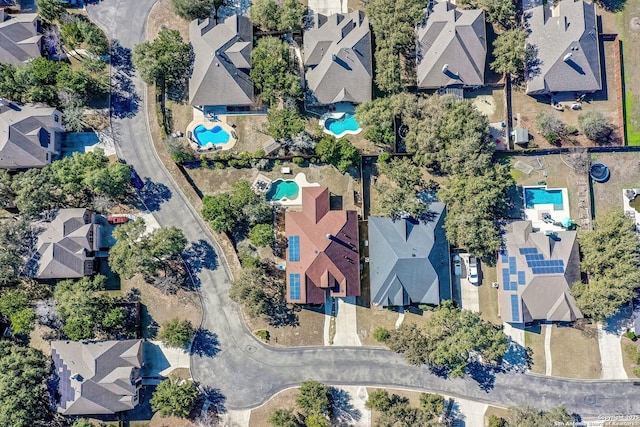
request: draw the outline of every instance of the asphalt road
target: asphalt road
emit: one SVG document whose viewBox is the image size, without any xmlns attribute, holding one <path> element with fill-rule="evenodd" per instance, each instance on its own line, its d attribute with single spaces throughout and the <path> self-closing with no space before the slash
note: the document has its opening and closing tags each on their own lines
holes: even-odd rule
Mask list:
<svg viewBox="0 0 640 427">
<path fill-rule="evenodd" d="M 242 320 L 239 307 L 228 298 L 229 276 L 223 259 L 216 257 L 216 242 L 163 166 L 156 154 L 150 137 L 148 124 L 140 101 L 140 111 L 136 111 L 136 95 L 143 99 L 142 82 L 124 65 L 113 72 L 114 84 L 122 93 L 113 97 L 117 108 L 112 118 L 118 154 L 136 168 L 140 176 L 149 181 L 141 197 L 162 226 L 175 226 L 183 230 L 200 259 L 191 262 L 199 283 L 204 310 L 203 328 L 209 330 L 195 347 L 198 351 L 192 357 L 192 372 L 195 380 L 220 391 L 228 409 L 243 409 L 257 406 L 278 391 L 307 379 L 314 379 L 328 384 L 384 386 L 439 392 L 489 403 L 507 406 L 528 403 L 545 409 L 561 405 L 584 416 L 627 414 L 640 414 L 639 388 L 630 381 L 578 381 L 515 373 L 497 374 L 492 385 L 491 380 L 479 382 L 491 384 L 484 388 L 471 378 L 445 380 L 432 374 L 426 369 L 407 365 L 400 356 L 383 349 L 369 348 L 301 348 L 281 349 L 269 347 L 253 338 Z M 87 12 L 122 48 L 121 53 L 143 40 L 147 15 L 156 0 L 104 0 L 87 6 Z M 121 62 L 122 54 L 116 60 Z"/>
</svg>

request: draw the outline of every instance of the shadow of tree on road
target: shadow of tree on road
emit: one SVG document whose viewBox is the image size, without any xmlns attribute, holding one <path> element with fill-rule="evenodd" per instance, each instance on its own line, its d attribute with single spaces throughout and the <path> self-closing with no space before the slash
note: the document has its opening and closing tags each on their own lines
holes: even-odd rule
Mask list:
<svg viewBox="0 0 640 427">
<path fill-rule="evenodd" d="M 227 410 L 225 406 L 226 398 L 219 389 L 208 386 L 204 386 L 202 390 L 202 394 L 205 399 L 215 408 L 217 414 L 223 414 L 227 412 Z"/>
<path fill-rule="evenodd" d="M 470 378 L 477 382 L 481 390 L 488 392 L 494 389 L 496 373 L 502 372 L 501 367 L 490 365 L 484 365 L 479 362 L 475 361 L 468 364 L 466 371 Z"/>
<path fill-rule="evenodd" d="M 338 388 L 330 387 L 330 392 L 333 411 L 333 426 L 349 426 L 353 425 L 362 418 L 362 414 L 360 410 L 354 407 L 351 401 L 351 395 L 346 391 Z"/>
<path fill-rule="evenodd" d="M 529 347 L 524 347 L 515 341 L 511 341 L 507 350 L 503 357 L 501 368 L 505 371 L 514 371 L 523 373 L 531 367 L 532 363 L 532 355 L 533 351 Z"/>
<path fill-rule="evenodd" d="M 111 114 L 118 118 L 125 118 L 134 116 L 138 111 L 140 102 L 140 98 L 135 89 L 135 86 L 131 78 L 134 73 L 134 67 L 132 61 L 131 49 L 121 46 L 118 40 L 113 40 L 111 50 L 112 79 L 111 98 Z"/>
<path fill-rule="evenodd" d="M 191 354 L 203 357 L 215 357 L 220 351 L 220 346 L 218 338 L 216 334 L 206 329 L 200 328 L 196 331 L 191 351 Z"/>
<path fill-rule="evenodd" d="M 148 177 L 144 179 L 145 185 L 139 192 L 139 195 L 148 210 L 152 212 L 159 210 L 162 203 L 168 200 L 172 197 L 172 192 L 167 186 L 161 183 L 152 182 Z"/>
<path fill-rule="evenodd" d="M 218 265 L 218 258 L 216 252 L 209 242 L 201 239 L 199 241 L 191 243 L 185 250 L 182 255 L 185 262 L 191 274 L 194 283 L 194 287 L 200 287 L 201 284 L 198 275 L 203 269 L 212 270 L 216 269 Z"/>
</svg>

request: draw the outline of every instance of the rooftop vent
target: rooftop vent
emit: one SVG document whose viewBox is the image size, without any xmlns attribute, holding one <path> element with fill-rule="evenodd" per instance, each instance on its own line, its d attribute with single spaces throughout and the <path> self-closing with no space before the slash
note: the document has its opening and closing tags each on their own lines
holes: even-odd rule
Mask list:
<svg viewBox="0 0 640 427">
<path fill-rule="evenodd" d="M 449 66 L 448 64 L 444 64 L 444 66 L 442 68 L 442 73 L 446 73 L 445 74 L 449 71 Z"/>
<path fill-rule="evenodd" d="M 572 55 L 572 53 L 571 52 L 567 53 L 563 58 L 563 61 L 566 62 L 567 62 L 571 59 Z"/>
</svg>

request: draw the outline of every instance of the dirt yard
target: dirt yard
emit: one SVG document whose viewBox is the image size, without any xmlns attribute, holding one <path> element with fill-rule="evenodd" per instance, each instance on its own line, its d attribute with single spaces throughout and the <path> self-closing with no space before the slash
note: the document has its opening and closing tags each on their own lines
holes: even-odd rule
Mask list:
<svg viewBox="0 0 640 427">
<path fill-rule="evenodd" d="M 597 334 L 595 328 L 587 327 L 586 332 L 580 330 L 572 327 L 560 327 L 554 325 L 551 333 L 552 375 L 571 378 L 598 379 L 601 377 L 601 362 Z"/>
<path fill-rule="evenodd" d="M 483 264 L 482 267 L 482 271 L 484 278 L 482 284 L 478 287 L 480 312 L 482 319 L 493 323 L 500 326 L 504 323 L 501 320 L 498 315 L 498 291 L 490 285 L 497 280 L 497 276 L 496 267 Z"/>
<path fill-rule="evenodd" d="M 249 421 L 249 427 L 272 427 L 267 421 L 272 412 L 277 409 L 296 409 L 296 399 L 298 395 L 298 391 L 297 387 L 292 389 L 288 389 L 281 392 L 274 396 L 263 405 L 251 411 L 251 415 Z"/>
<path fill-rule="evenodd" d="M 374 331 L 379 327 L 383 327 L 388 330 L 394 330 L 400 313 L 396 310 L 391 310 L 380 307 L 373 307 L 371 308 L 356 306 L 357 332 L 363 346 L 384 346 L 384 344 L 377 342 L 373 336 Z M 405 309 L 403 324 L 411 324 L 422 325 L 424 322 L 432 313 L 431 311 L 424 311 L 414 307 Z"/>
<path fill-rule="evenodd" d="M 622 210 L 622 189 L 629 188 L 636 188 L 640 187 L 640 156 L 636 153 L 595 153 L 591 155 L 591 162 L 601 162 L 608 166 L 610 170 L 610 179 L 605 183 L 601 183 L 593 182 L 593 194 L 595 211 L 596 217 L 601 214 L 614 210 Z"/>
<path fill-rule="evenodd" d="M 465 99 L 471 100 L 476 108 L 484 114 L 486 115 L 490 123 L 502 122 L 502 121 L 506 120 L 505 107 L 505 96 L 504 89 L 493 88 L 489 87 L 485 87 L 472 91 L 465 91 L 464 94 Z"/>
<path fill-rule="evenodd" d="M 310 309 L 304 308 L 297 313 L 299 321 L 299 326 L 282 326 L 276 327 L 270 326 L 267 320 L 262 317 L 250 318 L 245 315 L 245 321 L 249 329 L 254 332 L 258 330 L 268 330 L 270 338 L 268 344 L 275 346 L 285 347 L 304 346 L 322 346 L 324 333 L 324 306 L 318 308 Z"/>
<path fill-rule="evenodd" d="M 604 42 L 604 59 L 606 70 L 603 74 L 603 90 L 592 94 L 588 94 L 583 103 L 581 112 L 570 109 L 573 99 L 560 100 L 565 107 L 564 111 L 557 111 L 552 108 L 548 98 L 536 99 L 524 93 L 524 87 L 512 89 L 512 99 L 514 127 L 524 127 L 528 129 L 531 138 L 528 148 L 549 148 L 554 146 L 545 140 L 544 136 L 537 133 L 535 122 L 536 115 L 542 111 L 554 111 L 561 120 L 568 126 L 572 126 L 579 129 L 578 122 L 579 113 L 590 111 L 599 111 L 606 115 L 618 131 L 618 135 L 616 144 L 620 144 L 622 140 L 619 135 L 623 125 L 619 122 L 618 107 L 618 95 L 616 91 L 617 79 L 616 81 L 614 47 L 613 42 Z M 561 146 L 591 146 L 596 145 L 583 135 L 579 135 L 566 137 L 562 142 Z"/>
</svg>

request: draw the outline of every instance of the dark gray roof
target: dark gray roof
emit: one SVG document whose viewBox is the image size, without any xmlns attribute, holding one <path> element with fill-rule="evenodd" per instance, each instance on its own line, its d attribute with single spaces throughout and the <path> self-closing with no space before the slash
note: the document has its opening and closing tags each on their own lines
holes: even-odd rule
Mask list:
<svg viewBox="0 0 640 427">
<path fill-rule="evenodd" d="M 417 37 L 418 42 L 417 51 L 417 83 L 420 88 L 432 89 L 451 85 L 480 86 L 484 84 L 484 74 L 487 49 L 484 10 L 459 10 L 449 1 L 436 3 L 425 24 L 418 28 Z"/>
<path fill-rule="evenodd" d="M 526 323 L 536 320 L 561 321 L 569 322 L 583 317 L 570 292 L 571 286 L 580 279 L 579 251 L 575 231 L 559 231 L 550 236 L 540 232 L 534 232 L 531 221 L 517 221 L 508 225 L 504 237 L 505 248 L 500 255 L 497 265 L 501 316 L 504 321 L 511 323 Z M 548 267 L 551 263 L 555 266 Z"/>
<path fill-rule="evenodd" d="M 254 85 L 249 76 L 253 38 L 253 27 L 248 18 L 243 16 L 233 15 L 222 22 L 216 23 L 213 18 L 192 21 L 189 28 L 190 34 L 190 40 L 193 46 L 195 57 L 193 72 L 189 82 L 189 101 L 191 105 L 203 106 L 220 105 L 253 105 L 254 91 Z"/>
<path fill-rule="evenodd" d="M 93 256 L 88 256 L 87 252 L 93 252 L 99 249 L 100 230 L 94 213 L 85 209 L 60 209 L 52 222 L 42 222 L 37 224 L 44 229 L 38 237 L 37 248 L 37 253 L 34 259 L 37 264 L 28 269 L 33 272 L 35 277 L 42 279 L 59 278 L 79 278 L 93 273 L 92 264 Z"/>
<path fill-rule="evenodd" d="M 52 154 L 57 152 L 55 145 L 56 133 L 65 132 L 61 126 L 62 114 L 54 108 L 31 105 L 18 106 L 14 104 L 10 104 L 5 101 L 0 101 L 0 168 L 17 169 L 21 168 L 42 167 L 50 163 Z M 57 123 L 53 120 L 54 114 L 60 119 Z"/>
<path fill-rule="evenodd" d="M 139 384 L 136 384 L 143 359 L 143 349 L 142 340 L 126 340 L 120 341 L 85 342 L 61 341 L 51 341 L 52 358 L 59 378 L 58 391 L 60 399 L 57 403 L 57 411 L 66 415 L 112 414 L 132 409 L 137 405 Z"/>
<path fill-rule="evenodd" d="M 536 54 L 533 62 L 527 70 L 527 94 L 542 94 L 567 91 L 584 92 L 596 91 L 602 89 L 602 83 L 596 11 L 594 3 L 570 0 L 561 0 L 554 9 L 542 5 L 531 9 L 524 16 L 530 31 L 527 42 Z"/>
<path fill-rule="evenodd" d="M 368 220 L 371 298 L 372 304 L 387 306 L 400 306 L 412 303 L 439 304 L 441 299 L 450 298 L 450 285 L 449 244 L 444 234 L 443 224 L 445 207 L 443 203 L 434 202 L 429 205 L 434 216 L 427 222 L 419 222 L 409 218 L 394 220 L 387 218 L 370 216 Z"/>
<path fill-rule="evenodd" d="M 5 15 L 4 12 L 0 11 L 0 63 L 20 65 L 29 60 L 41 56 L 41 41 L 42 35 L 38 15 L 34 13 L 28 14 Z"/>
<path fill-rule="evenodd" d="M 372 99 L 372 75 L 371 34 L 368 20 L 362 11 L 355 11 L 348 14 L 335 14 L 328 16 L 318 14 L 314 16 L 313 26 L 304 32 L 304 60 L 307 85 L 312 92 L 317 104 L 330 104 L 340 102 L 362 103 Z"/>
</svg>

